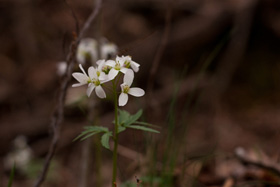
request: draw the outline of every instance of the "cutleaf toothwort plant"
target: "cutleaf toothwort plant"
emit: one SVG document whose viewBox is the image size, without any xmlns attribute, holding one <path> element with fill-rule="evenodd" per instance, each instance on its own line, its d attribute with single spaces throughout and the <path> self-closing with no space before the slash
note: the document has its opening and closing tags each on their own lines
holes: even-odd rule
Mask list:
<svg viewBox="0 0 280 187">
<path fill-rule="evenodd" d="M 81 72 L 76 72 L 71 75 L 79 82 L 71 86 L 75 87 L 87 85 L 86 93 L 89 98 L 91 96 L 93 91 L 95 90 L 95 94 L 101 99 L 106 98 L 105 90 L 109 91 L 113 94 L 115 115 L 114 123 L 114 130 L 110 131 L 107 127 L 97 126 L 88 126 L 83 128 L 85 129 L 76 139 L 84 140 L 98 133 L 102 133 L 101 139 L 101 143 L 105 148 L 110 149 L 110 138 L 112 138 L 114 144 L 113 149 L 112 186 L 115 186 L 117 171 L 117 159 L 118 139 L 119 133 L 124 131 L 129 128 L 146 131 L 148 132 L 159 133 L 158 131 L 153 129 L 151 125 L 147 123 L 138 121 L 142 114 L 141 108 L 136 114 L 132 115 L 129 112 L 119 109 L 120 106 L 125 106 L 128 102 L 128 95 L 139 97 L 144 96 L 145 92 L 143 89 L 136 87 L 131 87 L 134 79 L 134 73 L 138 72 L 140 65 L 132 60 L 130 56 L 118 56 L 113 60 L 98 60 L 95 66 L 90 66 L 86 72 L 82 67 L 84 56 L 88 57 L 88 55 L 96 55 L 90 50 L 95 48 L 95 43 L 91 40 L 87 40 L 85 47 L 78 51 L 77 59 L 80 63 L 79 65 Z M 119 81 L 123 75 L 123 82 L 119 85 Z M 109 82 L 111 82 L 111 87 L 107 89 L 102 88 L 110 86 Z M 110 51 L 112 49 L 105 49 Z"/>
</svg>

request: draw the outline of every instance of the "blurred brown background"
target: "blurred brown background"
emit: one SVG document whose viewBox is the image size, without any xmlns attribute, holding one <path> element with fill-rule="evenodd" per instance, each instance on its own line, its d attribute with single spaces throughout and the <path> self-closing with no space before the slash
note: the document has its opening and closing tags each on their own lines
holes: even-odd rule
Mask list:
<svg viewBox="0 0 280 187">
<path fill-rule="evenodd" d="M 136 84 L 146 90 L 146 97 L 139 99 L 131 99 L 126 109 L 133 113 L 143 106 L 146 121 L 161 126 L 161 133 L 150 140 L 158 146 L 154 151 L 163 156 L 167 150 L 166 137 L 171 134 L 172 143 L 183 148 L 178 154 L 178 165 L 183 160 L 193 156 L 217 153 L 212 159 L 218 159 L 220 155 L 232 155 L 236 147 L 248 149 L 256 148 L 273 159 L 279 157 L 280 91 L 280 0 L 178 0 L 171 1 L 155 0 L 105 0 L 97 18 L 86 33 L 86 36 L 96 38 L 104 37 L 119 46 L 119 55 L 131 55 L 132 59 L 141 64 L 140 71 L 135 78 Z M 13 141 L 18 135 L 24 135 L 32 151 L 33 158 L 39 160 L 37 164 L 33 164 L 35 168 L 40 168 L 49 147 L 51 138 L 50 117 L 55 106 L 55 98 L 61 78 L 57 73 L 57 63 L 65 60 L 72 38 L 72 33 L 77 31 L 77 24 L 81 27 L 94 7 L 94 2 L 89 0 L 80 1 L 76 0 L 67 1 L 47 0 L 1 0 L 0 5 L 0 148 L 0 186 L 6 186 L 10 170 L 5 165 L 7 155 L 14 150 Z M 82 110 L 74 105 L 66 105 L 65 110 L 65 119 L 61 127 L 61 134 L 53 168 L 50 172 L 54 175 L 46 182 L 45 186 L 79 186 L 83 142 L 71 142 L 81 131 L 86 122 L 86 109 Z M 149 148 L 142 132 L 130 131 L 120 139 L 120 144 L 145 156 L 149 154 Z M 204 185 L 220 185 L 232 173 L 224 171 L 222 175 L 216 170 L 219 160 L 215 166 L 210 164 L 203 168 L 199 180 Z M 142 163 L 138 163 L 138 168 L 130 172 L 126 166 L 132 163 L 131 158 L 124 153 L 120 158 L 119 167 L 121 172 L 120 181 L 134 180 L 133 176 L 141 171 Z M 30 186 L 34 183 L 38 169 L 33 172 L 25 173 L 19 172 L 14 181 L 14 186 Z M 99 118 L 100 123 L 110 123 L 113 116 L 113 107 L 105 100 L 104 104 L 100 103 Z M 110 180 L 110 152 L 103 149 L 103 175 L 104 187 Z M 76 14 L 78 24 L 72 14 L 72 11 Z M 178 183 L 177 186 L 187 186 Z M 74 92 L 71 87 L 69 93 Z"/>
</svg>

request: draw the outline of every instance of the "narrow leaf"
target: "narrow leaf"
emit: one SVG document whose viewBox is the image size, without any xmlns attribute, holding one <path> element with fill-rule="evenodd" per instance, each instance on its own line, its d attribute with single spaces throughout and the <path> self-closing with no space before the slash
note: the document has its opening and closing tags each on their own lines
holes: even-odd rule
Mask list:
<svg viewBox="0 0 280 187">
<path fill-rule="evenodd" d="M 15 173 L 15 164 L 14 162 L 13 167 L 10 174 L 9 178 L 8 187 L 11 187 L 12 185 Z"/>
<path fill-rule="evenodd" d="M 112 132 L 106 132 L 108 133 L 104 133 L 101 138 L 101 142 L 102 146 L 103 146 L 108 149 L 110 149 L 109 144 L 109 140 L 111 135 L 112 137 Z"/>
<path fill-rule="evenodd" d="M 100 126 L 88 126 L 84 127 L 85 130 L 72 141 L 75 141 L 79 139 L 81 139 L 81 141 L 87 139 L 85 138 L 89 138 L 89 137 L 101 132 L 107 132 L 109 131 L 108 128 Z"/>
<path fill-rule="evenodd" d="M 85 126 L 84 129 L 93 131 L 104 132 L 108 132 L 108 128 L 100 126 Z"/>
<path fill-rule="evenodd" d="M 136 114 L 130 116 L 125 122 L 124 126 L 128 126 L 132 124 L 140 118 L 143 112 L 141 108 Z"/>
<path fill-rule="evenodd" d="M 101 133 L 99 132 L 94 132 L 90 133 L 81 138 L 80 141 L 82 141 L 96 134 Z"/>
<path fill-rule="evenodd" d="M 76 141 L 84 136 L 88 134 L 94 133 L 98 133 L 100 132 L 92 131 L 84 131 L 80 133 L 73 141 L 73 142 Z"/>
<path fill-rule="evenodd" d="M 72 142 L 75 142 L 76 141 L 85 135 L 86 133 L 81 132 L 83 133 L 79 134 L 76 138 L 74 138 Z"/>
<path fill-rule="evenodd" d="M 131 128 L 140 130 L 150 132 L 157 133 L 161 133 L 158 131 L 147 127 L 136 125 L 130 125 L 132 126 L 128 126 L 128 128 Z"/>
<path fill-rule="evenodd" d="M 146 126 L 156 128 L 162 128 L 160 126 L 151 124 L 146 122 L 141 122 L 137 121 L 133 123 L 136 124 L 137 124 Z"/>
</svg>

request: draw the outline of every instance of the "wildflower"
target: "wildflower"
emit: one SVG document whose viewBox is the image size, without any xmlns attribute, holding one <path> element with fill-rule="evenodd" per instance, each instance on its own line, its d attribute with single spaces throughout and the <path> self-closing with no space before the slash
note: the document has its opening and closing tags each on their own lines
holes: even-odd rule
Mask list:
<svg viewBox="0 0 280 187">
<path fill-rule="evenodd" d="M 89 97 L 94 89 L 95 89 L 96 95 L 100 98 L 105 98 L 106 96 L 106 95 L 102 87 L 101 88 L 101 84 L 106 82 L 109 80 L 100 80 L 96 69 L 93 66 L 89 67 L 88 72 L 88 76 L 86 73 L 83 68 L 81 64 L 79 66 L 83 73 L 73 73 L 72 76 L 80 83 L 73 84 L 72 87 L 76 87 L 88 84 L 87 95 Z"/>
<path fill-rule="evenodd" d="M 16 162 L 16 167 L 22 172 L 26 172 L 26 169 L 31 160 L 33 156 L 33 154 L 32 150 L 28 144 L 27 143 L 27 139 L 25 136 L 19 135 L 21 136 L 17 136 L 13 142 L 13 151 L 9 152 L 4 158 L 4 167 L 7 169 L 12 169 L 13 166 Z"/>
<path fill-rule="evenodd" d="M 125 74 L 124 77 L 123 84 L 119 85 L 121 86 L 122 93 L 120 94 L 118 102 L 119 102 L 119 106 L 125 106 L 128 100 L 128 94 L 129 94 L 136 97 L 140 97 L 144 95 L 145 93 L 145 91 L 143 89 L 135 87 L 131 88 L 130 87 L 132 84 L 134 77 L 134 72 L 130 69 L 128 69 Z"/>
<path fill-rule="evenodd" d="M 128 67 L 127 69 L 124 65 L 124 61 L 122 60 L 118 60 L 117 57 L 115 61 L 113 60 L 108 60 L 106 63 L 107 65 L 111 67 L 111 68 L 108 74 L 108 78 L 109 80 L 113 80 L 118 74 L 120 72 L 124 73 L 125 74 L 128 69 Z"/>
<path fill-rule="evenodd" d="M 116 60 L 117 61 L 122 62 L 123 66 L 127 68 L 132 68 L 134 72 L 138 72 L 139 70 L 139 68 L 140 64 L 139 64 L 134 61 L 132 61 L 131 56 L 126 56 L 118 57 L 117 55 Z"/>
<path fill-rule="evenodd" d="M 72 87 L 76 87 L 91 83 L 91 79 L 90 78 L 86 73 L 83 68 L 81 64 L 79 64 L 79 66 L 81 70 L 84 73 L 73 73 L 72 76 L 80 83 L 73 84 Z M 89 74 L 90 69 L 89 67 L 88 72 Z"/>
<path fill-rule="evenodd" d="M 115 56 L 116 56 L 118 49 L 116 45 L 112 43 L 105 43 L 103 44 L 102 44 L 100 48 L 101 56 L 102 59 L 109 59 Z"/>
<path fill-rule="evenodd" d="M 100 71 L 101 70 L 95 69 L 97 68 L 89 67 L 92 69 L 89 69 L 89 75 L 91 79 L 91 83 L 89 83 L 89 87 L 87 91 L 88 98 L 90 96 L 92 91 L 95 89 L 96 95 L 100 98 L 106 98 L 106 94 L 104 90 L 101 85 L 104 83 L 109 81 L 109 79 L 106 79 L 106 77 L 105 73 Z"/>
<path fill-rule="evenodd" d="M 108 79 L 108 74 L 111 68 L 110 66 L 106 65 L 106 61 L 104 60 L 99 60 L 95 63 L 98 65 L 97 70 L 98 77 L 101 77 L 98 79 L 103 80 Z"/>
<path fill-rule="evenodd" d="M 76 58 L 77 56 L 77 61 L 82 64 L 84 64 L 88 61 L 89 61 L 93 64 L 97 59 L 98 53 L 97 48 L 97 44 L 96 40 L 89 38 L 85 38 L 84 40 L 83 38 L 78 46 L 77 53 Z"/>
</svg>

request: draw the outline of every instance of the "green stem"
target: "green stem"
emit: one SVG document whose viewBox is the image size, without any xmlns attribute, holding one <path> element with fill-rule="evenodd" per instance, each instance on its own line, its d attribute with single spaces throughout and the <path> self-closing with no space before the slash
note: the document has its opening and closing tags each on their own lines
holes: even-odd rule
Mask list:
<svg viewBox="0 0 280 187">
<path fill-rule="evenodd" d="M 115 116 L 115 124 L 114 137 L 114 141 L 113 158 L 113 165 L 112 182 L 112 187 L 113 187 L 117 186 L 115 185 L 117 173 L 117 157 L 118 141 L 118 106 L 117 93 L 115 81 L 113 81 L 114 97 Z"/>
</svg>

